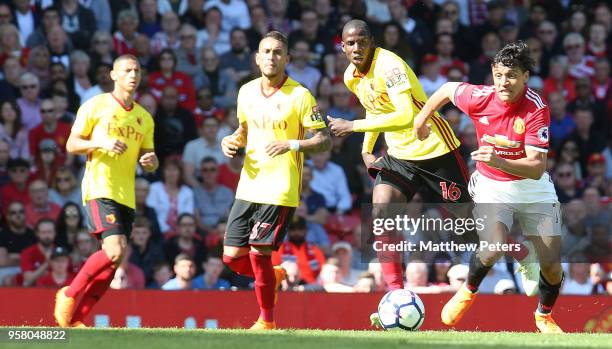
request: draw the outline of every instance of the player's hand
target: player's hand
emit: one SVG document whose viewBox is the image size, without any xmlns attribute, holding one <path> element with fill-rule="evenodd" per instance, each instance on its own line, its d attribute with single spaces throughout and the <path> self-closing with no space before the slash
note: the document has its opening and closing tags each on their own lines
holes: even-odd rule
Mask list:
<svg viewBox="0 0 612 349">
<path fill-rule="evenodd" d="M 335 136 L 340 137 L 346 136 L 353 132 L 353 122 L 340 118 L 334 118 L 328 115 L 327 118 L 329 122 L 329 127 L 331 131 Z"/>
<path fill-rule="evenodd" d="M 100 142 L 99 141 L 98 147 L 100 148 L 108 151 L 117 153 L 119 155 L 123 154 L 127 149 L 127 144 L 117 139 L 116 139 L 110 138 L 112 139 L 105 139 Z"/>
<path fill-rule="evenodd" d="M 490 146 L 480 146 L 479 148 L 471 153 L 471 159 L 475 161 L 479 161 L 485 163 L 490 166 L 495 168 L 499 167 L 500 163 L 500 159 L 494 151 L 494 147 Z"/>
<path fill-rule="evenodd" d="M 421 114 L 419 114 L 415 117 L 414 122 L 414 132 L 417 139 L 421 141 L 425 140 L 429 135 L 431 132 L 431 125 L 426 123 L 427 119 L 428 118 Z"/>
<path fill-rule="evenodd" d="M 275 156 L 283 154 L 289 151 L 290 149 L 289 142 L 287 141 L 274 141 L 270 143 L 265 147 L 265 149 L 266 153 L 271 157 L 275 157 Z"/>
<path fill-rule="evenodd" d="M 154 152 L 147 152 L 140 157 L 139 162 L 140 164 L 146 172 L 153 172 L 158 168 L 159 164 L 158 158 Z"/>
<path fill-rule="evenodd" d="M 230 158 L 234 158 L 233 157 L 236 153 L 243 145 L 242 145 L 238 136 L 232 134 L 227 136 L 222 139 L 221 145 L 222 151 L 224 155 Z"/>
<path fill-rule="evenodd" d="M 370 167 L 372 163 L 374 163 L 377 159 L 375 155 L 370 153 L 362 153 L 362 158 L 366 168 L 368 168 Z"/>
</svg>

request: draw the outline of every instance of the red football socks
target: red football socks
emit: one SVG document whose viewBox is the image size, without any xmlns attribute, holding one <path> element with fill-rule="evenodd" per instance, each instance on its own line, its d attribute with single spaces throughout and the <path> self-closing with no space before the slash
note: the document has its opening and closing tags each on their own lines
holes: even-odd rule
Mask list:
<svg viewBox="0 0 612 349">
<path fill-rule="evenodd" d="M 274 321 L 273 310 L 274 306 L 275 284 L 276 280 L 271 259 L 271 256 L 267 256 L 256 252 L 250 252 L 249 254 L 255 277 L 255 291 L 260 309 L 260 318 L 269 322 Z"/>
<path fill-rule="evenodd" d="M 393 263 L 381 263 L 382 271 L 384 280 L 388 289 L 391 290 L 402 289 L 404 288 L 403 269 L 402 264 L 398 262 Z"/>
<path fill-rule="evenodd" d="M 66 291 L 65 290 L 65 295 L 69 297 L 75 298 L 82 293 L 91 281 L 99 274 L 112 266 L 113 262 L 109 259 L 104 250 L 100 250 L 90 256 Z"/>
<path fill-rule="evenodd" d="M 253 270 L 252 264 L 251 260 L 248 255 L 238 256 L 240 257 L 234 257 L 223 255 L 223 262 L 227 265 L 235 272 L 241 275 L 251 277 L 255 277 Z"/>
<path fill-rule="evenodd" d="M 108 289 L 114 277 L 116 270 L 113 265 L 99 273 L 92 281 L 86 289 L 82 299 L 76 308 L 71 322 L 81 321 L 82 322 L 86 315 L 92 310 L 94 305 L 99 301 Z"/>
</svg>

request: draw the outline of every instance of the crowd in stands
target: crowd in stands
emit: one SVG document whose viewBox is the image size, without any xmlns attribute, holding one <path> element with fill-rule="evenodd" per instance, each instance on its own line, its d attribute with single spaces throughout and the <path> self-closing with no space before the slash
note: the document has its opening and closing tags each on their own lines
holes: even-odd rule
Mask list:
<svg viewBox="0 0 612 349">
<path fill-rule="evenodd" d="M 253 280 L 231 273 L 222 263 L 223 232 L 239 178 L 244 152 L 230 159 L 223 156 L 219 141 L 237 127 L 236 98 L 240 85 L 261 75 L 253 57 L 261 36 L 273 29 L 288 33 L 291 59 L 286 71 L 314 94 L 323 113 L 352 120 L 364 117 L 364 111 L 342 82 L 348 62 L 341 49 L 341 26 L 352 18 L 364 18 L 371 25 L 377 44 L 400 55 L 412 67 L 429 95 L 448 80 L 492 85 L 490 66 L 494 54 L 506 43 L 525 39 L 535 63 L 528 86 L 543 96 L 551 111 L 549 170 L 563 208 L 563 245 L 566 273 L 562 294 L 612 294 L 611 226 L 612 204 L 612 86 L 610 67 L 612 55 L 612 9 L 607 1 L 535 0 L 0 0 L 0 216 L 0 286 L 67 286 L 87 257 L 99 248 L 99 242 L 87 232 L 84 208 L 81 204 L 80 180 L 86 158 L 66 153 L 65 145 L 79 106 L 95 95 L 112 91 L 113 83 L 109 75 L 114 57 L 127 53 L 137 55 L 144 72 L 136 99 L 154 116 L 156 153 L 163 162 L 156 175 L 139 174 L 136 184 L 136 218 L 130 240 L 130 253 L 116 273 L 112 288 L 205 289 L 251 288 Z M 283 289 L 296 291 L 369 292 L 385 289 L 379 264 L 360 256 L 366 241 L 361 235 L 360 207 L 371 199 L 372 182 L 361 161 L 361 135 L 335 137 L 332 151 L 311 155 L 304 169 L 302 200 L 285 241 L 273 259 L 289 271 Z M 430 256 L 406 255 L 406 285 L 422 293 L 452 292 L 467 277 L 466 256 L 442 253 Z M 471 170 L 475 166 L 468 156 L 477 146 L 475 131 L 468 116 L 448 105 L 442 113 L 462 142 L 462 153 Z M 502 294 L 521 291 L 510 260 L 496 265 L 484 281 L 481 292 Z M 427 199 L 416 194 L 414 215 L 420 215 L 418 204 Z M 376 148 L 377 155 L 385 152 L 382 138 Z"/>
</svg>

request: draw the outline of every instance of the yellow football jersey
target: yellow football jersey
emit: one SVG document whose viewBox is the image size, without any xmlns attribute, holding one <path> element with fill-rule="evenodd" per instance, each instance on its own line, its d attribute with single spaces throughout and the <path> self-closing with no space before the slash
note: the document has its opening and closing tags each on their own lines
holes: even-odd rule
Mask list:
<svg viewBox="0 0 612 349">
<path fill-rule="evenodd" d="M 388 146 L 388 153 L 392 156 L 400 159 L 413 160 L 422 160 L 441 156 L 458 147 L 460 143 L 446 121 L 436 113 L 431 119 L 432 132 L 428 138 L 421 142 L 413 135 L 413 122 L 414 118 L 425 104 L 427 97 L 421 85 L 413 71 L 402 59 L 392 52 L 381 48 L 376 48 L 372 63 L 368 71 L 364 74 L 360 74 L 354 65 L 350 64 L 344 75 L 344 81 L 348 89 L 354 93 L 366 110 L 366 119 L 354 121 L 354 131 L 367 131 L 366 140 L 364 151 L 371 152 L 378 134 L 376 132 L 381 131 L 380 126 L 385 127 L 384 120 L 380 118 L 399 112 L 408 127 L 385 129 L 385 140 Z M 398 98 L 410 98 L 407 104 L 407 110 L 400 111 L 396 109 Z M 379 126 L 377 130 L 372 125 L 374 121 Z"/>
<path fill-rule="evenodd" d="M 79 108 L 72 130 L 85 138 L 93 139 L 116 138 L 127 144 L 127 150 L 121 155 L 101 149 L 96 149 L 88 155 L 84 177 L 82 183 L 82 193 L 83 203 L 98 198 L 107 198 L 129 207 L 135 208 L 135 178 L 136 166 L 141 149 L 154 149 L 154 121 L 150 114 L 141 106 L 135 102 L 132 108 L 128 110 L 110 93 L 105 93 L 92 98 Z"/>
<path fill-rule="evenodd" d="M 291 78 L 287 77 L 271 95 L 264 95 L 261 85 L 262 78 L 255 79 L 244 85 L 239 91 L 237 103 L 237 113 L 240 123 L 247 123 L 248 130 L 245 160 L 237 189 L 236 198 L 256 203 L 295 207 L 299 204 L 304 156 L 302 152 L 290 151 L 272 158 L 266 154 L 265 147 L 270 143 L 277 140 L 302 140 L 305 136 L 305 129 L 317 129 L 326 127 L 315 100 L 309 91 Z"/>
</svg>

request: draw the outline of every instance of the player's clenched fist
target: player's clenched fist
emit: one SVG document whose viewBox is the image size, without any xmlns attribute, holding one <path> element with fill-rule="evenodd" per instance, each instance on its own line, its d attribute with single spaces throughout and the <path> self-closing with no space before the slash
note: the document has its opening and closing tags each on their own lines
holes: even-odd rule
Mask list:
<svg viewBox="0 0 612 349">
<path fill-rule="evenodd" d="M 338 137 L 342 137 L 348 135 L 353 132 L 353 122 L 340 118 L 332 118 L 331 116 L 327 116 L 329 123 L 329 127 L 331 131 L 334 135 Z"/>
<path fill-rule="evenodd" d="M 492 167 L 499 167 L 500 160 L 494 150 L 494 147 L 490 146 L 482 146 L 476 150 L 471 153 L 471 159 L 475 161 L 480 161 L 485 163 Z"/>
<path fill-rule="evenodd" d="M 140 157 L 139 162 L 140 164 L 146 172 L 152 172 L 156 170 L 158 168 L 159 164 L 158 158 L 154 152 L 147 152 Z"/>
<path fill-rule="evenodd" d="M 127 144 L 117 139 L 111 138 L 110 139 L 106 139 L 101 141 L 98 146 L 103 149 L 108 151 L 117 153 L 119 155 L 123 154 L 127 149 Z"/>
<path fill-rule="evenodd" d="M 244 141 L 242 136 L 234 134 L 226 136 L 222 139 L 221 146 L 223 152 L 225 156 L 232 158 L 240 148 L 244 146 Z"/>
</svg>

